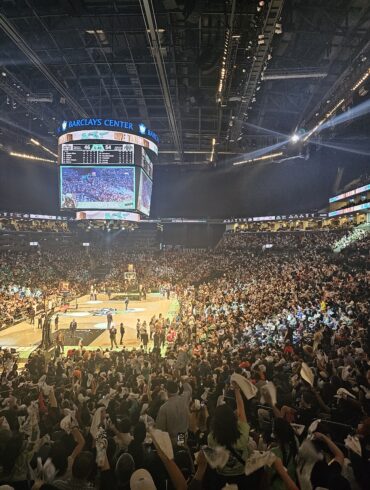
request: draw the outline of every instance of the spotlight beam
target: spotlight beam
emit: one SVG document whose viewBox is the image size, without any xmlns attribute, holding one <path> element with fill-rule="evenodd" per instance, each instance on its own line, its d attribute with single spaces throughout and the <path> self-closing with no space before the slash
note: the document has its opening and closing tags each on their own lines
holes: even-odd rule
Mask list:
<svg viewBox="0 0 370 490">
<path fill-rule="evenodd" d="M 357 149 L 346 146 L 324 143 L 321 141 L 315 139 L 315 140 L 310 141 L 313 143 L 317 145 L 330 148 L 335 149 L 342 151 L 356 154 L 366 156 L 370 156 L 370 151 L 365 151 L 357 150 Z"/>
<path fill-rule="evenodd" d="M 273 145 L 256 150 L 252 152 L 247 153 L 243 155 L 243 160 L 248 160 L 255 159 L 280 148 L 289 142 L 286 139 L 285 141 L 277 143 Z"/>
<path fill-rule="evenodd" d="M 283 141 L 275 144 L 243 155 L 243 159 L 232 163 L 235 165 L 240 165 L 244 163 L 248 163 L 254 160 L 260 160 L 264 157 L 269 158 L 271 153 L 271 159 L 275 156 L 280 156 L 283 153 L 279 152 L 279 155 L 274 151 L 279 149 L 288 143 L 288 140 Z"/>
<path fill-rule="evenodd" d="M 252 128 L 260 130 L 268 134 L 270 134 L 276 136 L 287 138 L 289 138 L 289 136 L 287 135 L 273 130 L 259 126 L 252 123 L 245 122 L 244 124 Z"/>
<path fill-rule="evenodd" d="M 316 133 L 317 134 L 321 132 L 325 129 L 340 125 L 341 124 L 352 121 L 369 113 L 370 113 L 370 100 L 368 100 L 350 109 L 344 113 L 331 117 L 320 124 L 313 130 L 309 131 L 304 139 L 304 141 L 308 140 L 312 134 Z"/>
<path fill-rule="evenodd" d="M 336 116 L 328 120 L 323 124 L 321 129 L 323 129 L 341 124 L 358 118 L 370 113 L 370 100 L 367 100 L 343 113 Z"/>
</svg>

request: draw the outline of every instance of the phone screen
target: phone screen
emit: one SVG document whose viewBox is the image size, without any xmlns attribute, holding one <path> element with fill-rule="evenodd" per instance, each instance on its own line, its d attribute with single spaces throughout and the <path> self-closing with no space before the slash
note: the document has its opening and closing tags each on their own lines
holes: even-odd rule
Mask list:
<svg viewBox="0 0 370 490">
<path fill-rule="evenodd" d="M 177 438 L 177 443 L 179 446 L 183 446 L 185 443 L 185 433 L 178 433 Z"/>
</svg>

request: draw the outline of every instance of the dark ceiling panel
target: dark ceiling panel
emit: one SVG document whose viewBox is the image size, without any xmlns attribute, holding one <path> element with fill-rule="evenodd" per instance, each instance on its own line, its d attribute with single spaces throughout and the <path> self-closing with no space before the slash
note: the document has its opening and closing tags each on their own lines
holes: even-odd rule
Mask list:
<svg viewBox="0 0 370 490">
<path fill-rule="evenodd" d="M 292 78 L 258 81 L 251 104 L 241 113 L 240 109 L 258 53 L 258 38 L 273 19 L 270 0 L 258 11 L 259 0 L 203 0 L 188 2 L 154 0 L 154 10 L 171 99 L 186 149 L 195 152 L 200 150 L 201 162 L 210 157 L 212 139 L 217 138 L 217 154 L 226 151 L 238 154 L 252 150 L 265 142 L 265 138 L 255 138 L 256 126 L 289 135 L 297 126 L 311 117 L 312 110 L 325 102 L 324 97 L 368 41 L 370 29 L 368 0 L 285 0 L 278 22 L 282 27 L 280 34 L 273 34 L 270 48 L 260 60 L 266 74 L 278 71 L 286 73 L 302 70 L 327 72 L 324 78 Z M 110 113 L 114 116 L 144 122 L 162 135 L 162 150 L 175 151 L 175 145 L 165 109 L 161 85 L 150 47 L 139 2 L 135 0 L 21 0 L 16 2 L 3 0 L 0 12 L 14 27 L 26 44 L 87 114 Z M 46 141 L 55 148 L 55 138 L 52 134 L 60 120 L 73 117 L 72 105 L 1 29 L 0 34 L 2 65 L 8 74 L 0 85 L 0 120 L 19 128 L 26 141 L 30 133 L 44 134 Z M 228 31 L 232 36 L 227 47 L 227 70 L 222 102 L 217 102 L 222 60 Z M 26 93 L 35 95 L 50 94 L 52 101 L 28 104 Z M 13 99 L 10 94 L 17 90 L 18 80 L 22 85 L 23 93 Z M 190 158 L 184 153 L 183 162 Z"/>
</svg>

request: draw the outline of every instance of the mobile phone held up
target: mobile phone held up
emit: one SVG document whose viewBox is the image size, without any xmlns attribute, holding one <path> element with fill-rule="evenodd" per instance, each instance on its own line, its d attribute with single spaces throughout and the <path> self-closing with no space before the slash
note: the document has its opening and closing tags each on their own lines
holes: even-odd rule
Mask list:
<svg viewBox="0 0 370 490">
<path fill-rule="evenodd" d="M 178 432 L 177 439 L 177 445 L 180 446 L 184 446 L 185 444 L 185 433 L 181 432 L 179 434 Z"/>
</svg>

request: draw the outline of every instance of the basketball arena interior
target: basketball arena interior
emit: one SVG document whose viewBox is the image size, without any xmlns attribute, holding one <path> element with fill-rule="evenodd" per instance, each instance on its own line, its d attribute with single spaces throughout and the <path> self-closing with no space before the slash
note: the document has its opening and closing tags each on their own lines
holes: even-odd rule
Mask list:
<svg viewBox="0 0 370 490">
<path fill-rule="evenodd" d="M 369 316 L 370 170 L 370 0 L 0 0 L 0 489 L 147 490 L 332 490 L 368 490 L 370 474 L 370 335 Z"/>
</svg>

